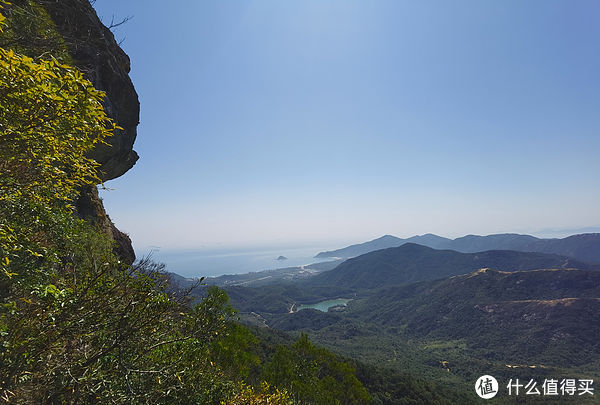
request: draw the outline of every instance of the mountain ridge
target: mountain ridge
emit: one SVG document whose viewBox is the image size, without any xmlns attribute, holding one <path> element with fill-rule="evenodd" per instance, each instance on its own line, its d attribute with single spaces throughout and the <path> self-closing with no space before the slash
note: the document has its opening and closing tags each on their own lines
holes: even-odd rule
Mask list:
<svg viewBox="0 0 600 405">
<path fill-rule="evenodd" d="M 545 253 L 512 251 L 508 250 L 494 250 L 472 253 L 466 253 L 449 250 L 439 250 L 412 243 L 407 243 L 397 247 L 378 250 L 345 261 L 332 270 L 321 273 L 308 280 L 309 285 L 320 286 L 331 286 L 360 289 L 371 289 L 393 285 L 397 285 L 459 275 L 475 271 L 482 268 L 492 268 L 498 270 L 533 270 L 547 268 L 571 268 L 583 270 L 597 270 L 597 266 L 578 261 L 569 257 Z"/>
<path fill-rule="evenodd" d="M 556 254 L 572 257 L 577 260 L 594 263 L 600 263 L 600 233 L 588 233 L 572 235 L 561 239 L 557 238 L 546 239 L 538 238 L 533 236 L 513 233 L 495 234 L 483 236 L 477 235 L 466 235 L 462 237 L 451 239 L 429 233 L 402 239 L 389 234 L 367 242 L 351 245 L 337 250 L 320 252 L 314 257 L 319 258 L 331 257 L 352 258 L 374 251 L 387 248 L 397 247 L 407 243 L 415 243 L 435 249 L 447 249 L 465 253 L 472 253 L 491 250 L 511 250 L 523 252 L 532 252 Z"/>
</svg>

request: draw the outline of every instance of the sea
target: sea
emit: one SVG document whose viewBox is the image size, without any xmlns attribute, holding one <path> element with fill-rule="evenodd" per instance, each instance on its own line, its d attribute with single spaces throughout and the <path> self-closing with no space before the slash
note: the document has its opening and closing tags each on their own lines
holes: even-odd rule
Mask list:
<svg viewBox="0 0 600 405">
<path fill-rule="evenodd" d="M 166 264 L 166 271 L 173 272 L 185 277 L 213 277 L 223 275 L 241 274 L 260 271 L 299 266 L 333 260 L 331 258 L 319 259 L 313 257 L 318 253 L 332 248 L 320 248 L 271 248 L 249 249 L 205 249 L 171 250 L 158 249 L 142 252 L 139 256 L 151 255 L 152 260 Z M 277 260 L 281 256 L 285 256 L 286 260 Z"/>
</svg>

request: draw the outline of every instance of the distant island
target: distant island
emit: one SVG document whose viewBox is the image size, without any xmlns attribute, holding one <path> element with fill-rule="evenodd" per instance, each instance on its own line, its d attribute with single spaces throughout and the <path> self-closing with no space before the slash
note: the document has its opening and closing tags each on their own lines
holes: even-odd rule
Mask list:
<svg viewBox="0 0 600 405">
<path fill-rule="evenodd" d="M 287 260 L 288 260 L 288 258 L 284 256 L 280 255 L 276 260 L 280 261 Z"/>
</svg>

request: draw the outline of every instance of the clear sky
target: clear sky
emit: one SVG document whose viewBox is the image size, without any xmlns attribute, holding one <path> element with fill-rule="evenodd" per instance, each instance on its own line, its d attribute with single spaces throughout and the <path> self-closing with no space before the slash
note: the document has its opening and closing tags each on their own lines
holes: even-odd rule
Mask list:
<svg viewBox="0 0 600 405">
<path fill-rule="evenodd" d="M 226 246 L 360 242 L 388 233 L 403 237 L 430 232 L 449 237 L 502 232 L 553 233 L 600 226 L 600 3 L 596 0 L 410 1 L 297 0 L 293 1 L 212 1 L 96 0 L 95 7 L 105 22 L 133 15 L 129 23 L 115 29 L 115 35 L 132 59 L 132 78 L 141 100 L 141 122 L 135 147 L 142 159 L 122 178 L 106 183 L 113 190 L 102 193 L 108 212 L 119 227 L 130 234 L 138 250 L 153 245 L 168 249 Z"/>
</svg>

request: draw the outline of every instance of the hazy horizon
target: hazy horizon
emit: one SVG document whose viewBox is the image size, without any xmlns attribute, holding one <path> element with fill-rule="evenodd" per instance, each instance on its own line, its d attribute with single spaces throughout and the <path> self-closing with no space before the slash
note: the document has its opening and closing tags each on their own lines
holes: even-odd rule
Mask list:
<svg viewBox="0 0 600 405">
<path fill-rule="evenodd" d="M 134 16 L 114 31 L 132 62 L 131 76 L 141 99 L 141 121 L 135 146 L 141 160 L 122 177 L 106 184 L 112 191 L 101 193 L 110 216 L 119 228 L 129 233 L 137 249 L 153 245 L 168 249 L 223 246 L 265 246 L 322 242 L 340 247 L 390 234 L 403 237 L 429 232 L 453 238 L 467 234 L 520 233 L 554 237 L 577 233 L 565 230 L 600 226 L 600 159 L 596 156 L 600 147 L 600 54 L 596 52 L 600 29 L 594 18 L 600 7 L 595 1 L 505 1 L 498 3 L 472 1 L 440 2 L 351 1 L 253 2 L 186 2 L 164 14 L 164 2 L 103 0 L 93 4 L 104 21 Z"/>
<path fill-rule="evenodd" d="M 350 238 L 335 240 L 311 240 L 262 243 L 236 244 L 217 243 L 212 245 L 166 246 L 150 245 L 143 246 L 134 244 L 137 252 L 141 255 L 152 253 L 166 252 L 171 253 L 182 253 L 205 252 L 209 253 L 228 252 L 250 252 L 271 251 L 289 249 L 314 249 L 315 255 L 321 251 L 334 250 L 355 244 L 358 244 L 370 241 L 386 235 L 391 235 L 399 238 L 406 239 L 415 236 L 419 236 L 427 234 L 432 234 L 450 239 L 454 239 L 469 235 L 485 236 L 496 234 L 505 234 L 510 233 L 515 234 L 530 235 L 541 239 L 562 238 L 579 234 L 590 233 L 600 233 L 600 226 L 593 227 L 556 229 L 550 229 L 540 230 L 536 232 L 495 232 L 488 234 L 480 234 L 468 233 L 455 236 L 449 236 L 433 232 L 423 232 L 409 235 L 405 235 L 390 233 L 382 233 L 375 236 L 367 236 L 364 238 Z"/>
<path fill-rule="evenodd" d="M 246 245 L 240 246 L 224 245 L 166 248 L 158 246 L 135 247 L 138 258 L 149 257 L 153 260 L 165 264 L 167 271 L 176 273 L 185 277 L 213 277 L 228 274 L 241 274 L 269 270 L 301 266 L 334 259 L 329 257 L 321 258 L 314 257 L 320 252 L 337 250 L 351 245 L 363 243 L 379 238 L 384 234 L 366 239 L 331 242 L 324 242 L 284 243 L 268 245 Z M 560 230 L 549 230 L 532 235 L 541 238 L 560 238 L 582 233 L 595 233 L 600 232 L 600 227 L 590 227 L 578 229 Z M 392 235 L 405 239 L 415 235 L 404 236 Z M 285 256 L 286 260 L 276 260 L 280 256 Z"/>
</svg>

